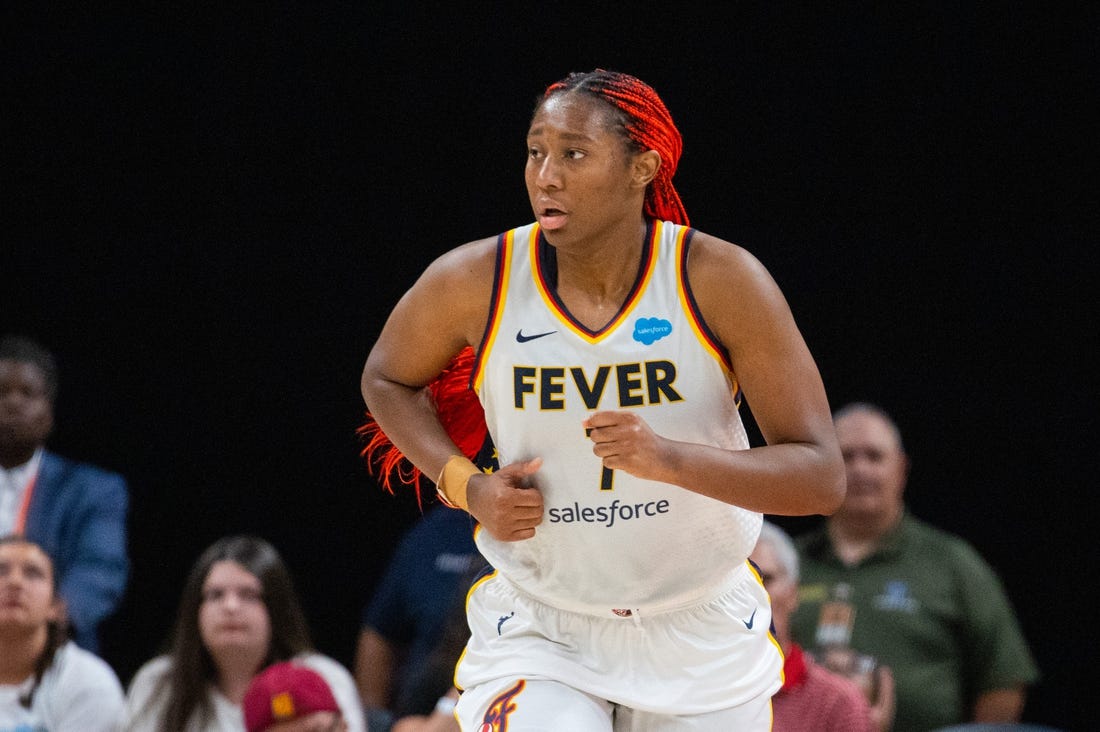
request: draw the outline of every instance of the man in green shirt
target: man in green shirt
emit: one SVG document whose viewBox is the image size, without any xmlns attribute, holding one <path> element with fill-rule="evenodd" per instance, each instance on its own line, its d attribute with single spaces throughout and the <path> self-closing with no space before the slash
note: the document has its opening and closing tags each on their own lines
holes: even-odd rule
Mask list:
<svg viewBox="0 0 1100 732">
<path fill-rule="evenodd" d="M 847 472 L 847 495 L 840 509 L 818 530 L 797 538 L 802 568 L 798 610 L 792 618 L 792 633 L 798 642 L 825 657 L 829 649 L 848 646 L 890 667 L 896 682 L 896 714 L 894 732 L 921 732 L 960 722 L 1012 722 L 1021 718 L 1027 686 L 1035 682 L 1039 674 L 998 576 L 966 541 L 926 524 L 906 512 L 902 497 L 909 468 L 899 432 L 893 420 L 877 406 L 856 402 L 833 414 Z"/>
</svg>

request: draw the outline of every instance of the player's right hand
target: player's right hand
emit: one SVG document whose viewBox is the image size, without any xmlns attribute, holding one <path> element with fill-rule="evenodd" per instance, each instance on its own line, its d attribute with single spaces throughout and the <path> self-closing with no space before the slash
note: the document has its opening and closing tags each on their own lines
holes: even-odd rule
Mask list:
<svg viewBox="0 0 1100 732">
<path fill-rule="evenodd" d="M 534 537 L 536 527 L 543 519 L 543 497 L 538 489 L 530 486 L 530 478 L 543 463 L 540 457 L 528 461 L 512 463 L 492 473 L 472 476 L 467 485 L 467 502 L 470 512 L 490 535 L 501 541 L 516 541 Z"/>
</svg>

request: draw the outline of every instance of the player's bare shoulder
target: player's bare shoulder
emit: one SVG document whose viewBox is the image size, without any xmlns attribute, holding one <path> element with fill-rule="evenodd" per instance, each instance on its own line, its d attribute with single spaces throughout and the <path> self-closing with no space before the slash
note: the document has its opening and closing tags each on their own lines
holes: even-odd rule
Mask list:
<svg viewBox="0 0 1100 732">
<path fill-rule="evenodd" d="M 746 248 L 709 234 L 697 232 L 692 240 L 688 261 L 688 284 L 705 320 L 716 332 L 727 347 L 731 347 L 759 328 L 768 328 L 777 321 L 789 320 L 789 309 L 784 296 L 772 276 L 760 260 Z"/>
<path fill-rule="evenodd" d="M 498 239 L 494 236 L 471 241 L 444 252 L 429 265 L 424 274 L 426 278 L 441 278 L 449 284 L 471 286 L 487 277 L 491 280 L 495 270 L 497 243 Z"/>
<path fill-rule="evenodd" d="M 435 302 L 435 307 L 457 307 L 464 301 L 487 299 L 492 288 L 495 269 L 496 237 L 490 237 L 471 241 L 444 252 L 429 264 L 413 287 L 413 293 L 424 293 Z"/>
<path fill-rule="evenodd" d="M 702 231 L 696 231 L 692 239 L 688 261 L 688 276 L 691 288 L 696 296 L 708 299 L 721 296 L 734 297 L 741 295 L 749 296 L 760 287 L 768 288 L 776 286 L 771 276 L 757 257 L 741 246 Z"/>
<path fill-rule="evenodd" d="M 437 332 L 459 332 L 471 344 L 476 343 L 483 332 L 488 316 L 495 276 L 497 241 L 495 236 L 468 242 L 445 252 L 432 261 L 404 297 L 396 311 L 413 314 L 422 328 L 429 326 Z"/>
</svg>

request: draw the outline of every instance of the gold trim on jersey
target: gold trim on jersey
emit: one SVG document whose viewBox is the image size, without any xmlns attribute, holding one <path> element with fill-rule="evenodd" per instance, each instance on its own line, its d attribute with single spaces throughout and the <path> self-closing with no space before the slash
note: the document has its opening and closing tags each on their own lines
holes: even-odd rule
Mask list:
<svg viewBox="0 0 1100 732">
<path fill-rule="evenodd" d="M 688 228 L 683 226 L 676 238 L 676 263 L 677 293 L 681 306 L 696 337 L 707 352 L 719 362 L 730 378 L 731 384 L 731 392 L 734 396 L 736 402 L 740 405 L 740 386 L 735 374 L 732 370 L 727 355 L 722 352 L 708 335 L 701 322 L 701 315 L 692 304 L 687 295 L 688 286 L 684 278 L 687 267 L 685 245 Z"/>
<path fill-rule="evenodd" d="M 491 321 L 486 331 L 486 336 L 476 363 L 476 371 L 473 377 L 471 388 L 478 395 L 484 378 L 484 365 L 487 358 L 492 349 L 499 331 L 500 322 L 503 316 L 506 295 L 510 283 L 512 258 L 514 251 L 514 240 L 516 229 L 512 229 L 505 233 L 501 247 L 502 251 L 498 261 L 499 273 L 499 279 L 494 301 L 491 305 Z M 533 230 L 532 236 L 537 237 L 537 224 Z"/>
<path fill-rule="evenodd" d="M 537 225 L 529 243 L 529 253 L 532 275 L 536 288 L 547 308 L 564 326 L 590 344 L 599 343 L 613 333 L 632 312 L 646 289 L 655 270 L 660 248 L 659 244 L 663 222 L 656 221 L 651 234 L 648 259 L 644 264 L 644 270 L 628 299 L 614 319 L 595 333 L 588 332 L 578 325 L 573 317 L 559 305 L 558 301 L 549 291 L 541 270 L 538 252 L 538 229 Z"/>
</svg>

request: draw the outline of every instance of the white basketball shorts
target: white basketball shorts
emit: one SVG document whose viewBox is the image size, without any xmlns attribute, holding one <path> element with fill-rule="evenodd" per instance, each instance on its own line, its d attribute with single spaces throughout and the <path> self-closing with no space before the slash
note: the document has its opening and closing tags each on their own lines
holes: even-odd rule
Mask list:
<svg viewBox="0 0 1100 732">
<path fill-rule="evenodd" d="M 463 731 L 478 732 L 483 724 L 507 713 L 506 729 L 515 730 L 519 720 L 553 712 L 555 717 L 543 721 L 560 723 L 570 699 L 579 713 L 589 712 L 612 719 L 685 718 L 725 711 L 745 715 L 746 725 L 723 729 L 770 729 L 770 697 L 781 687 L 783 656 L 770 630 L 771 610 L 766 590 L 747 562 L 738 566 L 710 599 L 696 605 L 650 613 L 644 610 L 609 610 L 606 617 L 554 608 L 528 596 L 501 575 L 493 573 L 473 586 L 466 606 L 472 635 L 456 670 L 456 683 L 463 692 L 457 711 Z M 718 726 L 620 726 L 607 730 L 680 729 L 722 729 Z M 533 720 L 524 730 L 540 730 Z M 753 726 L 748 719 L 759 719 L 762 726 Z"/>
</svg>

